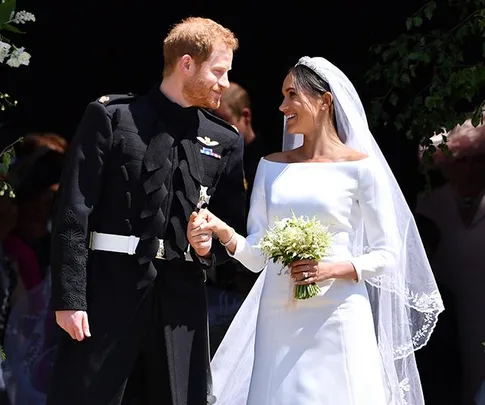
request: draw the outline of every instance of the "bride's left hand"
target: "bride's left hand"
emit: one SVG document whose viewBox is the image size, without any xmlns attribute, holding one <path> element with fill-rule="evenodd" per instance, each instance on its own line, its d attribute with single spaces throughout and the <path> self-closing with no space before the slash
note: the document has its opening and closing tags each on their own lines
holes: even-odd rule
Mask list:
<svg viewBox="0 0 485 405">
<path fill-rule="evenodd" d="M 300 260 L 294 262 L 289 266 L 292 277 L 297 285 L 304 285 L 321 282 L 332 278 L 358 281 L 358 278 L 356 270 L 351 261 L 339 262 L 327 262 L 311 260 Z"/>
<path fill-rule="evenodd" d="M 292 263 L 289 267 L 291 276 L 297 285 L 304 285 L 321 282 L 326 280 L 332 278 L 332 263 L 318 262 L 314 260 L 299 260 Z"/>
</svg>

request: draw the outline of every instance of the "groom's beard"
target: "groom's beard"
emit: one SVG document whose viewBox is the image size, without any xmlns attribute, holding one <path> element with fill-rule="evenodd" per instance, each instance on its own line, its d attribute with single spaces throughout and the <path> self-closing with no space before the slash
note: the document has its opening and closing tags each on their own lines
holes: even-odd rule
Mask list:
<svg viewBox="0 0 485 405">
<path fill-rule="evenodd" d="M 211 109 L 215 109 L 219 108 L 221 96 L 220 92 L 213 91 L 215 85 L 209 86 L 196 74 L 193 78 L 189 78 L 184 84 L 182 90 L 183 95 L 186 101 L 191 105 Z"/>
</svg>

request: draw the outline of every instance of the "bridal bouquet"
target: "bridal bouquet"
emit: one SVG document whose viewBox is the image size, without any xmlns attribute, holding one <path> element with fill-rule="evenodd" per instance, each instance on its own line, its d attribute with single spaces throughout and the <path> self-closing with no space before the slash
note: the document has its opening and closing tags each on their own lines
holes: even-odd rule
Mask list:
<svg viewBox="0 0 485 405">
<path fill-rule="evenodd" d="M 258 245 L 264 255 L 275 263 L 279 262 L 285 267 L 297 260 L 309 259 L 319 261 L 327 255 L 331 242 L 331 235 L 326 227 L 321 224 L 319 220 L 314 217 L 310 218 L 302 216 L 298 217 L 292 211 L 292 217 L 280 220 L 276 220 L 274 226 L 268 230 Z M 305 285 L 297 285 L 295 289 L 295 298 L 300 299 L 306 299 L 317 295 L 320 289 L 316 283 Z"/>
</svg>

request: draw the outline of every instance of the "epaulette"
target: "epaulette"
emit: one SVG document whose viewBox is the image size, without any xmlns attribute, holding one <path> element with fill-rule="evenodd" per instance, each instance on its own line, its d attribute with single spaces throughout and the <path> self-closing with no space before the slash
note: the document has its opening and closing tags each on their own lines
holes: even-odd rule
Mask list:
<svg viewBox="0 0 485 405">
<path fill-rule="evenodd" d="M 102 104 L 106 106 L 114 104 L 127 104 L 133 101 L 136 97 L 136 95 L 132 93 L 128 93 L 126 94 L 116 94 L 104 95 L 98 98 L 97 101 Z"/>
<path fill-rule="evenodd" d="M 200 108 L 200 109 L 204 114 L 207 118 L 217 123 L 234 132 L 239 135 L 239 131 L 238 130 L 235 126 L 230 124 L 210 111 L 204 108 Z"/>
</svg>

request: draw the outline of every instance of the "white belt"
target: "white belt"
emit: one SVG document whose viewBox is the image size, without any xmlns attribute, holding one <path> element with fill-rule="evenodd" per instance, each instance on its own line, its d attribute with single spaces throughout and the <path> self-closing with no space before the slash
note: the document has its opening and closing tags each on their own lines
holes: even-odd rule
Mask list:
<svg viewBox="0 0 485 405">
<path fill-rule="evenodd" d="M 122 235 L 107 234 L 105 233 L 91 232 L 89 245 L 90 249 L 122 253 L 130 255 L 134 255 L 140 238 L 132 235 L 128 236 Z M 165 252 L 163 240 L 159 240 L 159 248 L 155 257 L 158 259 L 167 260 L 164 256 Z M 192 258 L 189 252 L 185 252 L 185 260 L 192 261 Z"/>
</svg>

